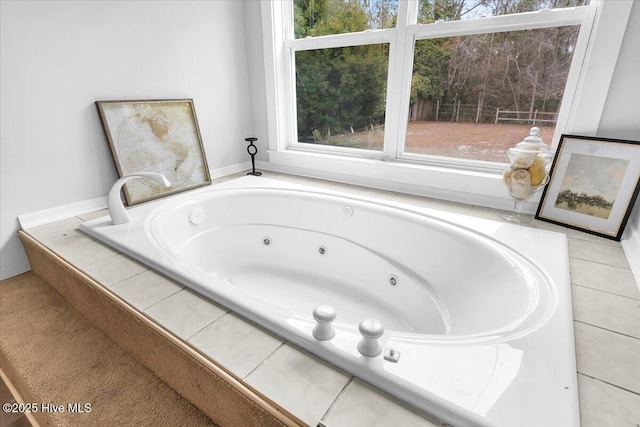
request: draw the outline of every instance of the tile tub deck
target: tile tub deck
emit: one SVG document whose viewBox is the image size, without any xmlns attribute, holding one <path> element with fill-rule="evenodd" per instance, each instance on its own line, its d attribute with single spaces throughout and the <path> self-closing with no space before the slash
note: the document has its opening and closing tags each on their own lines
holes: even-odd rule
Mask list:
<svg viewBox="0 0 640 427">
<path fill-rule="evenodd" d="M 440 422 L 410 408 L 352 376 L 296 348 L 228 311 L 78 231 L 77 226 L 83 221 L 106 215 L 105 210 L 25 230 L 30 235 L 61 257 L 116 294 L 130 305 L 258 391 L 308 425 L 343 426 L 442 426 Z M 637 427 L 640 423 L 640 293 L 629 268 L 620 243 L 535 220 L 529 226 L 565 233 L 569 239 L 570 261 L 581 420 L 583 426 L 622 426 Z M 300 177 L 266 172 L 267 177 L 427 207 L 499 221 L 498 210 Z M 245 174 L 236 174 L 213 182 L 222 182 Z"/>
</svg>

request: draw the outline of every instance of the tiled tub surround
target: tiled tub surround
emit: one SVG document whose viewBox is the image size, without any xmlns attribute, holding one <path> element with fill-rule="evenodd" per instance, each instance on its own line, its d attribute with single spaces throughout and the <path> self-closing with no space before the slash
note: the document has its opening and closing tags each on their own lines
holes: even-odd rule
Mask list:
<svg viewBox="0 0 640 427">
<path fill-rule="evenodd" d="M 414 425 L 441 425 L 437 421 L 406 407 L 364 383 L 299 350 L 139 264 L 91 239 L 77 230 L 79 222 L 107 214 L 103 211 L 30 229 L 27 232 L 69 262 L 110 289 L 130 304 L 194 347 L 307 424 L 314 425 L 321 421 L 325 426 Z M 640 293 L 634 281 L 619 243 L 536 221 L 530 226 L 568 233 L 570 245 L 574 319 L 582 426 L 635 426 L 640 420 Z M 394 199 L 401 202 L 497 220 L 497 212 L 490 209 L 422 198 L 278 174 L 267 174 L 272 178 L 318 186 L 375 197 Z"/>
<path fill-rule="evenodd" d="M 130 209 L 131 223 L 115 226 L 108 215 L 79 225 L 80 230 L 220 304 L 291 343 L 434 416 L 454 425 L 537 427 L 554 423 L 578 427 L 579 421 L 567 243 L 566 235 L 467 216 L 425 209 L 338 193 L 314 191 L 315 187 L 295 185 L 262 177 L 248 176 Z M 368 318 L 378 319 L 385 328 L 379 345 L 402 355 L 397 362 L 362 356 L 355 347 L 361 337 L 357 324 Z M 336 307 L 335 334 L 330 341 L 317 340 L 311 332 L 316 323 L 311 314 L 322 303 Z"/>
</svg>

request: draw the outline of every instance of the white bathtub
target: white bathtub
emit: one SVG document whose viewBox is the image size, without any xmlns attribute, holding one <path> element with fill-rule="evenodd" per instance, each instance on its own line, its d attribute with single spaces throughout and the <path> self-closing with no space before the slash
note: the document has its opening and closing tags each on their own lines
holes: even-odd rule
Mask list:
<svg viewBox="0 0 640 427">
<path fill-rule="evenodd" d="M 129 209 L 133 223 L 113 226 L 108 216 L 81 224 L 81 230 L 154 268 L 301 347 L 375 385 L 422 410 L 453 425 L 512 426 L 579 426 L 579 417 L 566 236 L 508 224 L 333 193 L 262 178 L 246 177 Z M 357 350 L 359 322 L 370 317 L 381 322 L 385 330 L 380 344 L 400 355 L 398 362 L 361 355 Z M 323 303 L 336 308 L 335 337 L 327 342 L 313 338 L 313 308 Z"/>
</svg>

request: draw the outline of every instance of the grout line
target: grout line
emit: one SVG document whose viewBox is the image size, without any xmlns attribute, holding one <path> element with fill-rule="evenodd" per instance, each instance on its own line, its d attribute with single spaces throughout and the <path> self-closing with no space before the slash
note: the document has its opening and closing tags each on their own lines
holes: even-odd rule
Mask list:
<svg viewBox="0 0 640 427">
<path fill-rule="evenodd" d="M 145 311 L 155 305 L 157 302 L 145 307 L 139 307 L 141 308 L 136 307 L 141 313 L 145 314 Z M 183 287 L 182 288 L 172 293 L 166 297 L 161 300 L 161 301 L 171 297 L 174 295 L 175 295 L 185 289 L 187 288 Z M 124 299 L 128 302 L 123 296 L 120 297 Z M 129 304 L 133 305 L 132 303 Z M 118 296 L 120 296 L 119 293 Z"/>
<path fill-rule="evenodd" d="M 148 310 L 166 300 L 183 291 L 187 290 L 187 288 L 182 285 L 175 282 L 172 283 L 176 284 L 182 287 L 181 289 L 165 297 L 142 310 L 146 315 L 146 310 Z"/>
<path fill-rule="evenodd" d="M 568 236 L 570 239 L 581 242 L 586 242 L 591 243 L 618 248 L 622 248 L 621 247 L 620 241 L 619 241 L 586 233 L 588 237 L 583 237 L 583 235 L 577 235 Z M 602 239 L 602 241 L 594 240 L 595 239 Z M 569 227 L 568 230 L 572 230 Z"/>
<path fill-rule="evenodd" d="M 576 259 L 577 260 L 586 261 L 606 266 L 611 267 L 619 268 L 625 270 L 630 270 L 628 263 L 624 257 L 623 253 L 623 257 L 627 266 L 623 266 L 604 262 L 599 261 L 592 259 L 578 257 L 580 256 L 571 255 L 571 250 L 569 250 L 570 256 L 570 258 Z"/>
<path fill-rule="evenodd" d="M 622 247 L 619 241 L 610 240 L 611 243 L 607 242 L 603 242 L 591 240 L 586 238 L 579 238 L 567 235 L 567 237 L 577 242 L 581 242 L 590 243 L 596 244 L 612 248 L 616 248 L 621 249 Z M 619 243 L 617 244 L 614 243 Z"/>
<path fill-rule="evenodd" d="M 203 331 L 205 329 L 217 322 L 221 319 L 232 313 L 228 310 L 226 310 L 222 315 L 208 323 L 207 324 L 185 339 L 185 341 L 188 341 L 196 335 Z M 189 344 L 195 347 L 196 347 L 196 345 L 192 343 Z"/>
<path fill-rule="evenodd" d="M 570 258 L 576 259 L 577 260 L 584 261 L 596 264 L 605 266 L 610 267 L 618 268 L 618 269 L 630 271 L 630 268 L 626 267 L 622 267 L 618 265 L 609 264 L 595 260 L 591 259 L 577 257 L 570 254 Z"/>
<path fill-rule="evenodd" d="M 580 323 L 586 325 L 606 331 L 612 333 L 636 340 L 640 340 L 640 337 L 638 337 L 630 335 L 617 331 L 605 328 L 601 326 L 592 324 L 585 321 L 579 320 L 574 319 L 574 322 Z"/>
<path fill-rule="evenodd" d="M 601 262 L 583 258 L 579 258 L 575 256 L 570 255 L 569 258 L 572 259 L 579 261 L 586 262 L 592 264 L 598 264 L 593 268 L 598 268 L 598 266 L 604 266 L 610 268 L 615 268 L 619 270 L 628 271 L 631 273 L 631 277 L 634 278 L 633 273 L 630 268 L 625 267 L 621 267 L 618 265 L 614 265 L 608 264 Z"/>
<path fill-rule="evenodd" d="M 598 292 L 627 299 L 633 301 L 638 301 L 638 299 L 636 298 L 630 297 L 623 295 L 618 294 L 609 292 L 607 291 L 596 288 L 594 288 L 587 286 L 582 285 L 571 282 L 571 285 L 592 290 Z"/>
<path fill-rule="evenodd" d="M 594 377 L 578 371 L 578 374 L 596 381 L 598 381 L 616 388 L 635 395 L 640 396 L 640 393 L 630 390 L 620 386 L 601 379 L 597 377 Z"/>
<path fill-rule="evenodd" d="M 157 272 L 156 271 L 149 268 L 146 268 L 146 269 L 140 272 L 116 282 L 109 285 L 104 284 L 89 273 L 85 270 L 83 270 L 86 274 L 90 276 L 92 279 L 97 281 L 103 286 L 107 288 L 110 288 L 121 283 L 143 274 L 150 270 L 157 274 Z M 139 264 L 140 265 L 144 267 L 146 267 L 145 265 Z M 122 255 L 127 256 L 123 254 L 118 254 L 118 255 Z M 109 258 L 113 258 L 115 257 L 111 257 Z"/>
<path fill-rule="evenodd" d="M 570 258 L 577 260 L 595 264 L 602 265 L 613 268 L 630 271 L 630 268 L 628 268 L 612 265 L 597 261 L 581 258 L 573 256 L 570 256 Z"/>
<path fill-rule="evenodd" d="M 281 340 L 281 344 L 277 347 L 267 356 L 253 369 L 246 375 L 243 378 L 243 380 L 247 379 L 250 375 L 262 366 L 278 351 L 287 344 L 285 342 Z"/>
<path fill-rule="evenodd" d="M 350 385 L 355 379 L 355 377 L 351 376 L 347 382 L 332 402 L 327 409 L 319 421 L 324 425 L 323 421 L 324 422 L 330 413 L 331 411 L 340 399 L 346 392 L 347 389 Z"/>
<path fill-rule="evenodd" d="M 621 240 L 617 240 L 611 239 L 594 234 L 579 230 L 566 227 L 566 229 L 574 233 L 569 237 L 575 240 L 599 244 L 607 246 L 616 247 L 621 247 Z"/>
<path fill-rule="evenodd" d="M 575 283 L 571 281 L 571 285 L 574 286 L 588 289 L 608 294 L 609 295 L 616 296 L 632 300 L 633 301 L 640 301 L 640 297 L 637 298 L 628 296 L 613 292 L 606 291 L 599 288 L 594 287 Z"/>
</svg>

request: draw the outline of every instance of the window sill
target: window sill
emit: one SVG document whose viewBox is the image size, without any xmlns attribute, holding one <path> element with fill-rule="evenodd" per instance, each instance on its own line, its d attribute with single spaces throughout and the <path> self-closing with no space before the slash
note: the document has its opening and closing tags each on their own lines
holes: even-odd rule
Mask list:
<svg viewBox="0 0 640 427">
<path fill-rule="evenodd" d="M 269 162 L 259 162 L 262 169 L 299 175 L 415 195 L 500 209 L 513 209 L 513 201 L 508 192 L 500 172 L 486 172 L 458 169 L 397 161 L 372 159 L 304 151 L 290 150 L 268 150 Z M 540 192 L 525 205 L 525 212 L 534 213 L 539 200 Z"/>
</svg>

